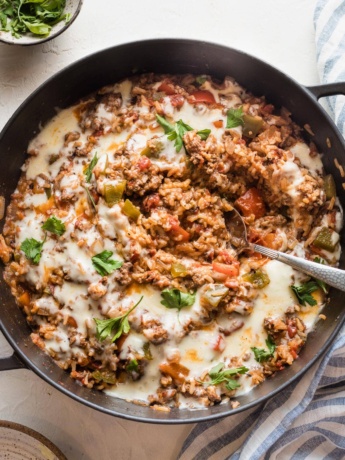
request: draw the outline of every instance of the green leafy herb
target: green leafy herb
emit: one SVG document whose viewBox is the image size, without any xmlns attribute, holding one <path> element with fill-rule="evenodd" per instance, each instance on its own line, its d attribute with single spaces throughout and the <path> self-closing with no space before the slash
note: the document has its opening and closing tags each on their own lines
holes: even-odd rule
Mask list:
<svg viewBox="0 0 345 460">
<path fill-rule="evenodd" d="M 85 170 L 84 173 L 86 178 L 86 182 L 89 183 L 91 182 L 92 174 L 93 170 L 96 165 L 98 161 L 97 153 L 95 153 L 95 154 L 91 161 L 89 165 Z"/>
<path fill-rule="evenodd" d="M 169 133 L 174 131 L 175 129 L 174 125 L 170 124 L 165 118 L 157 114 L 156 113 L 156 118 L 158 122 L 162 127 L 164 130 L 165 134 L 169 134 Z"/>
<path fill-rule="evenodd" d="M 50 216 L 42 226 L 42 229 L 48 231 L 57 235 L 60 236 L 66 231 L 65 224 L 60 220 L 54 216 Z"/>
<path fill-rule="evenodd" d="M 161 292 L 161 296 L 163 297 L 161 304 L 170 309 L 176 308 L 179 312 L 183 307 L 186 307 L 194 305 L 196 293 L 191 294 L 182 292 L 180 290 L 173 288 L 175 289 L 166 289 Z"/>
<path fill-rule="evenodd" d="M 66 5 L 66 0 L 0 0 L 0 30 L 11 32 L 13 37 L 20 38 L 21 34 L 30 33 L 39 36 L 46 36 L 50 33 L 52 26 L 63 20 L 67 22 L 70 18 L 70 14 L 63 13 Z"/>
<path fill-rule="evenodd" d="M 318 303 L 317 302 L 313 297 L 311 293 L 319 289 L 319 285 L 316 281 L 312 280 L 295 287 L 294 285 L 290 286 L 292 290 L 296 296 L 298 301 L 300 305 L 304 306 L 308 303 L 310 306 L 314 306 Z"/>
<path fill-rule="evenodd" d="M 113 252 L 106 250 L 104 250 L 104 251 L 92 257 L 92 263 L 97 272 L 101 275 L 104 276 L 111 274 L 114 270 L 118 269 L 123 265 L 123 261 L 118 261 L 110 258 L 113 254 Z"/>
<path fill-rule="evenodd" d="M 95 210 L 96 210 L 96 205 L 94 200 L 91 194 L 89 189 L 86 187 L 84 187 L 85 190 L 87 194 L 88 198 L 92 205 Z"/>
<path fill-rule="evenodd" d="M 324 261 L 326 260 L 318 256 L 317 255 L 314 259 L 314 262 L 324 265 L 327 265 L 326 261 Z"/>
<path fill-rule="evenodd" d="M 38 241 L 33 238 L 28 239 L 27 237 L 22 243 L 20 248 L 25 254 L 27 258 L 37 265 L 39 262 L 41 258 L 43 245 L 45 241 L 45 240 L 42 242 Z"/>
<path fill-rule="evenodd" d="M 111 339 L 114 343 L 122 334 L 126 334 L 130 331 L 130 327 L 128 319 L 129 314 L 137 307 L 143 298 L 142 296 L 139 301 L 130 309 L 123 315 L 118 317 L 104 320 L 93 318 L 96 324 L 96 336 L 98 340 L 103 341 L 110 335 L 114 333 L 113 337 Z"/>
<path fill-rule="evenodd" d="M 249 369 L 243 366 L 238 368 L 228 369 L 223 370 L 225 363 L 220 363 L 215 366 L 209 371 L 209 375 L 211 380 L 204 382 L 202 382 L 204 386 L 217 385 L 226 382 L 226 388 L 229 390 L 234 390 L 240 386 L 236 380 L 232 378 L 233 376 L 246 373 Z"/>
<path fill-rule="evenodd" d="M 125 368 L 127 372 L 136 372 L 136 374 L 139 370 L 139 366 L 138 363 L 136 359 L 131 359 L 133 360 L 129 361 Z"/>
<path fill-rule="evenodd" d="M 186 132 L 194 130 L 190 126 L 186 124 L 181 120 L 178 120 L 175 125 L 174 130 L 168 133 L 167 134 L 168 139 L 172 141 L 175 141 L 174 145 L 176 149 L 177 152 L 180 152 L 184 144 L 183 143 L 183 136 L 184 136 Z"/>
<path fill-rule="evenodd" d="M 244 123 L 243 118 L 243 110 L 242 106 L 239 108 L 235 109 L 233 108 L 228 110 L 227 115 L 227 122 L 226 127 L 227 129 L 234 128 L 238 126 L 243 126 Z"/>
<path fill-rule="evenodd" d="M 208 136 L 210 135 L 211 131 L 210 129 L 202 129 L 204 130 L 197 131 L 197 133 L 200 137 L 203 140 L 207 140 Z"/>
<path fill-rule="evenodd" d="M 266 350 L 262 348 L 253 347 L 251 348 L 254 353 L 255 359 L 257 362 L 262 363 L 262 362 L 267 360 L 271 357 L 273 356 L 276 346 L 274 342 L 272 340 L 270 336 L 269 335 L 265 342 L 268 349 L 269 350 Z"/>
<path fill-rule="evenodd" d="M 176 122 L 175 125 L 170 124 L 165 118 L 157 114 L 156 118 L 158 122 L 163 128 L 165 133 L 170 141 L 175 141 L 174 145 L 177 152 L 180 152 L 184 144 L 183 141 L 183 137 L 188 131 L 192 131 L 193 128 L 182 121 L 181 119 Z M 197 132 L 197 133 L 201 138 L 202 140 L 206 140 L 210 134 L 211 130 L 205 129 Z"/>
</svg>

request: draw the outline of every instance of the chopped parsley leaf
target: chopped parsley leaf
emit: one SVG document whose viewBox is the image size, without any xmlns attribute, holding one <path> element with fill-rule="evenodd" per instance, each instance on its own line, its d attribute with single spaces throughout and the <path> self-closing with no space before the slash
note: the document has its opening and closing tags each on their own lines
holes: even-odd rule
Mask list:
<svg viewBox="0 0 345 460">
<path fill-rule="evenodd" d="M 32 261 L 37 266 L 41 258 L 43 246 L 45 240 L 42 242 L 38 241 L 33 238 L 28 239 L 27 237 L 22 243 L 20 247 L 20 248 L 25 254 L 27 258 L 28 259 Z"/>
<path fill-rule="evenodd" d="M 243 118 L 243 110 L 242 106 L 240 106 L 242 107 L 229 109 L 227 113 L 227 121 L 226 128 L 229 129 L 234 128 L 238 126 L 243 126 L 244 123 Z"/>
<path fill-rule="evenodd" d="M 123 265 L 123 261 L 118 261 L 110 258 L 113 254 L 113 252 L 106 250 L 104 250 L 104 251 L 92 257 L 92 263 L 94 267 L 99 274 L 103 276 L 109 275 L 110 274 L 117 269 L 118 269 Z"/>
<path fill-rule="evenodd" d="M 143 298 L 142 296 L 139 301 L 130 309 L 124 314 L 118 317 L 104 320 L 93 318 L 96 324 L 96 336 L 98 340 L 103 341 L 110 335 L 115 332 L 115 333 L 111 339 L 112 342 L 115 342 L 122 334 L 126 334 L 130 331 L 130 327 L 128 319 L 129 314 L 139 305 Z"/>
<path fill-rule="evenodd" d="M 50 216 L 45 222 L 42 226 L 42 229 L 48 231 L 57 235 L 60 236 L 66 231 L 65 224 L 60 220 L 54 216 Z"/>
</svg>

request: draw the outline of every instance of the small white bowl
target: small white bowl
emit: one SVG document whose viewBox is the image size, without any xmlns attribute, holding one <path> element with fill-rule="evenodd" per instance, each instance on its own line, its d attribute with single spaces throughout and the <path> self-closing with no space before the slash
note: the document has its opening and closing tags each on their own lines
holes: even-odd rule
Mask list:
<svg viewBox="0 0 345 460">
<path fill-rule="evenodd" d="M 11 35 L 11 32 L 0 31 L 0 42 L 1 42 L 13 45 L 24 45 L 22 46 L 40 44 L 48 41 L 54 38 L 59 35 L 69 27 L 74 21 L 78 15 L 82 6 L 83 0 L 66 0 L 66 6 L 64 12 L 70 14 L 70 20 L 67 22 L 61 21 L 53 26 L 49 35 L 41 37 L 39 36 L 35 36 L 29 33 L 23 34 L 20 38 L 16 38 Z"/>
</svg>

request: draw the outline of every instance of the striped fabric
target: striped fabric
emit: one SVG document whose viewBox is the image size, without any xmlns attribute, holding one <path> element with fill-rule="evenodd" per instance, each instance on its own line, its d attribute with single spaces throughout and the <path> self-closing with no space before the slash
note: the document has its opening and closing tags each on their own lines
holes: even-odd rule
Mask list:
<svg viewBox="0 0 345 460">
<path fill-rule="evenodd" d="M 316 36 L 317 62 L 321 81 L 325 83 L 330 82 L 345 81 L 345 0 L 318 0 L 315 11 L 314 20 Z M 340 131 L 345 135 L 345 96 L 327 97 L 327 100 L 332 116 Z"/>
<path fill-rule="evenodd" d="M 324 459 L 330 460 L 345 459 L 345 325 L 326 355 L 311 368 L 305 375 L 286 390 L 263 405 L 220 420 L 200 423 L 194 427 L 185 441 L 178 460 L 300 460 L 305 459 L 311 460 Z M 321 81 L 326 82 L 345 81 L 345 0 L 318 0 L 314 16 L 318 65 Z M 328 98 L 329 108 L 339 129 L 345 136 L 345 95 Z"/>
</svg>

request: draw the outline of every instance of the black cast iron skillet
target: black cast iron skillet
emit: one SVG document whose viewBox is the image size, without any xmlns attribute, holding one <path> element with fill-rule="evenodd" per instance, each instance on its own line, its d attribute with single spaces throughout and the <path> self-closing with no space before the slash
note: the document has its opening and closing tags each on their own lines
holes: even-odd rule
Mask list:
<svg viewBox="0 0 345 460">
<path fill-rule="evenodd" d="M 209 43 L 179 39 L 160 39 L 127 44 L 104 50 L 76 62 L 51 78 L 34 92 L 20 107 L 11 118 L 0 135 L 0 194 L 5 196 L 7 205 L 20 177 L 20 168 L 24 161 L 28 143 L 38 131 L 39 127 L 54 116 L 56 108 L 67 107 L 100 87 L 136 73 L 151 72 L 209 74 L 220 79 L 227 75 L 232 76 L 243 86 L 258 96 L 265 95 L 268 101 L 278 107 L 285 106 L 291 111 L 294 119 L 301 127 L 308 123 L 315 134 L 312 139 L 324 155 L 323 160 L 326 171 L 333 174 L 337 183 L 337 191 L 344 208 L 345 202 L 345 191 L 342 187 L 340 175 L 334 164 L 335 157 L 340 163 L 345 164 L 345 143 L 332 121 L 317 101 L 320 97 L 335 94 L 345 94 L 345 83 L 339 83 L 305 88 L 276 69 L 258 59 L 236 50 Z M 344 293 L 331 289 L 329 305 L 324 309 L 327 319 L 319 323 L 316 331 L 310 334 L 306 347 L 293 365 L 258 387 L 248 394 L 237 398 L 241 405 L 233 411 L 226 404 L 202 410 L 188 411 L 173 410 L 169 413 L 158 412 L 146 407 L 138 406 L 116 398 L 112 398 L 103 393 L 83 388 L 30 341 L 30 330 L 22 313 L 15 303 L 7 286 L 0 276 L 0 328 L 15 351 L 12 357 L 0 360 L 0 370 L 27 367 L 63 393 L 88 406 L 108 414 L 138 421 L 162 423 L 186 423 L 214 419 L 233 414 L 261 403 L 279 392 L 284 390 L 310 367 L 325 351 L 337 334 L 345 318 Z M 343 251 L 339 267 L 345 268 L 345 251 Z M 344 245 L 344 231 L 341 240 Z"/>
</svg>

